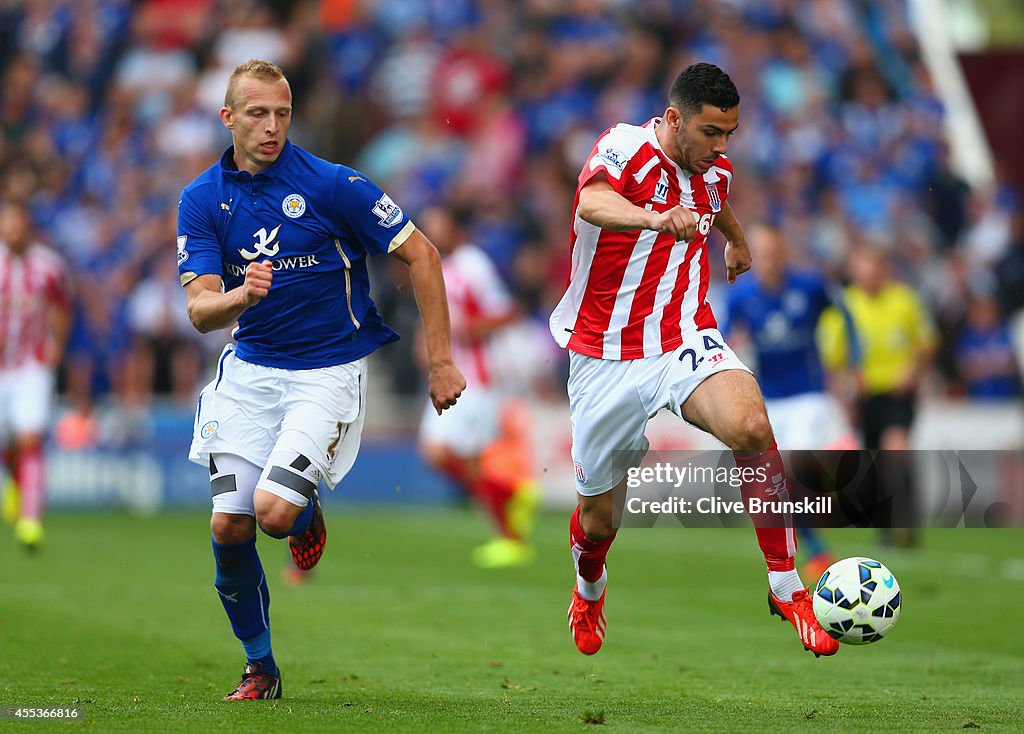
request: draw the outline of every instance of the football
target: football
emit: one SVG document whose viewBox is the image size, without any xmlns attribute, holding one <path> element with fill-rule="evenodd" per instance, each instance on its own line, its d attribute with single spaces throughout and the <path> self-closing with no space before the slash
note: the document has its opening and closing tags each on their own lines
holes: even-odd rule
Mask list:
<svg viewBox="0 0 1024 734">
<path fill-rule="evenodd" d="M 852 557 L 837 561 L 826 570 L 816 584 L 813 597 L 813 610 L 821 626 L 832 636 L 842 643 L 859 645 L 878 641 L 889 632 L 899 619 L 901 608 L 901 589 L 894 576 L 881 562 L 865 557 Z"/>
</svg>

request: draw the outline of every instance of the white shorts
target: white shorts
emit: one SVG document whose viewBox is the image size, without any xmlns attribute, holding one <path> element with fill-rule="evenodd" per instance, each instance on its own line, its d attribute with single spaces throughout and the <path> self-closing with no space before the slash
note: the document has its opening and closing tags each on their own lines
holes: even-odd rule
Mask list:
<svg viewBox="0 0 1024 734">
<path fill-rule="evenodd" d="M 630 467 L 638 465 L 649 448 L 644 433 L 647 421 L 664 408 L 681 417 L 681 407 L 702 381 L 714 373 L 730 370 L 750 371 L 729 347 L 717 329 L 704 329 L 689 336 L 674 351 L 654 357 L 632 360 L 607 360 L 571 353 L 568 385 L 573 435 L 572 452 L 577 493 L 586 496 L 599 495 L 614 488 L 624 477 Z"/>
<path fill-rule="evenodd" d="M 456 406 L 445 411 L 439 417 L 430 401 L 426 406 L 420 425 L 419 439 L 422 446 L 443 446 L 460 458 L 470 458 L 478 456 L 499 437 L 501 400 L 496 392 L 483 388 L 474 388 L 466 391 L 458 399 Z"/>
<path fill-rule="evenodd" d="M 824 449 L 849 436 L 852 432 L 841 412 L 830 396 L 824 393 L 807 393 L 784 398 L 766 399 L 766 408 L 776 441 L 780 450 L 813 450 Z"/>
<path fill-rule="evenodd" d="M 261 366 L 240 360 L 230 344 L 222 353 L 215 378 L 200 393 L 189 459 L 210 467 L 215 511 L 252 515 L 252 492 L 232 490 L 222 468 L 211 466 L 210 454 L 233 454 L 262 469 L 257 486 L 303 507 L 321 479 L 332 489 L 352 467 L 359 448 L 365 416 L 367 372 L 365 358 L 348 364 L 310 370 L 290 370 Z"/>
<path fill-rule="evenodd" d="M 0 371 L 0 438 L 6 439 L 13 435 L 17 435 L 44 432 L 48 424 L 52 407 L 54 384 L 53 371 L 45 365 L 34 362 L 29 362 L 15 369 Z"/>
</svg>

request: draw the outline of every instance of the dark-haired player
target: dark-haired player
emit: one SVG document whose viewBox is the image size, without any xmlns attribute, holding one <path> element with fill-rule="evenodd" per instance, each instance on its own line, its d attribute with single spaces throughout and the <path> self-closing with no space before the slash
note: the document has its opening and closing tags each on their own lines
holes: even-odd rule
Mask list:
<svg viewBox="0 0 1024 734">
<path fill-rule="evenodd" d="M 673 81 L 664 115 L 639 126 L 619 123 L 600 135 L 580 175 L 574 209 L 570 281 L 566 292 L 549 319 L 555 341 L 570 351 L 569 393 L 573 432 L 573 455 L 579 504 L 570 521 L 571 548 L 577 574 L 568 616 L 575 644 L 586 655 L 601 648 L 605 631 L 606 554 L 615 536 L 612 490 L 626 481 L 619 451 L 641 456 L 649 447 L 643 431 L 650 416 L 666 408 L 734 449 L 737 466 L 753 469 L 745 474 L 765 478 L 743 484 L 743 499 L 787 499 L 788 483 L 759 388 L 752 375 L 726 344 L 707 300 L 709 276 L 707 237 L 713 225 L 728 238 L 725 254 L 729 283 L 752 266 L 744 233 L 727 201 L 734 170 L 724 154 L 739 122 L 739 95 L 728 75 L 714 65 L 702 63 L 689 66 Z M 767 562 L 770 610 L 793 623 L 804 647 L 818 655 L 833 655 L 839 646 L 816 622 L 807 591 L 795 568 L 796 540 L 790 516 L 763 514 L 753 517 L 758 541 Z"/>
</svg>

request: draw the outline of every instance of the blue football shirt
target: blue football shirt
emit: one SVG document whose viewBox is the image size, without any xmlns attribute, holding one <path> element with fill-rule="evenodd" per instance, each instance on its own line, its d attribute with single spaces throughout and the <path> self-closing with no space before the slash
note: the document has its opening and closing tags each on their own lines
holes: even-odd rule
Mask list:
<svg viewBox="0 0 1024 734">
<path fill-rule="evenodd" d="M 766 399 L 781 398 L 811 392 L 825 391 L 825 377 L 816 340 L 816 326 L 823 311 L 832 303 L 823 278 L 812 272 L 788 271 L 778 290 L 768 290 L 756 277 L 740 280 L 730 291 L 727 330 L 739 324 L 748 330 L 756 353 L 758 382 Z"/>
<path fill-rule="evenodd" d="M 956 345 L 957 359 L 963 372 L 973 363 L 1015 366 L 1015 356 L 1013 344 L 1009 329 L 1003 324 L 987 329 L 979 329 L 968 324 L 961 332 Z M 966 377 L 967 397 L 979 399 L 1017 398 L 1020 394 L 1020 386 L 1015 369 L 1008 369 L 1004 374 L 993 374 L 983 377 Z"/>
<path fill-rule="evenodd" d="M 352 362 L 399 338 L 384 322 L 370 297 L 367 256 L 387 254 L 406 241 L 416 228 L 401 209 L 365 175 L 343 165 L 327 162 L 287 141 L 276 163 L 254 176 L 233 166 L 233 147 L 184 189 L 179 203 L 177 241 L 179 272 L 183 286 L 201 274 L 217 274 L 223 279 L 225 292 L 241 285 L 249 262 L 270 260 L 273 264 L 273 281 L 267 296 L 240 315 L 236 332 L 237 356 L 254 364 L 287 369 L 311 369 Z"/>
</svg>

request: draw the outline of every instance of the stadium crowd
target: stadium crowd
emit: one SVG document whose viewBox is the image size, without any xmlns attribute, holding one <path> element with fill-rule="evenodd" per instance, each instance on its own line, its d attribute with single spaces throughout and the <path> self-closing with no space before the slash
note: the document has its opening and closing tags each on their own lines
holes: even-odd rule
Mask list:
<svg viewBox="0 0 1024 734">
<path fill-rule="evenodd" d="M 68 402 L 83 412 L 105 398 L 143 407 L 156 395 L 190 403 L 224 334 L 202 337 L 189 325 L 174 263 L 175 206 L 182 186 L 217 159 L 229 139 L 216 116 L 230 69 L 253 55 L 275 60 L 289 72 L 296 103 L 292 139 L 323 157 L 359 167 L 413 215 L 434 204 L 472 211 L 471 238 L 490 254 L 539 334 L 566 281 L 573 192 L 579 170 L 599 132 L 617 120 L 641 123 L 660 108 L 673 75 L 693 61 L 712 61 L 728 71 L 742 93 L 743 123 L 728 152 L 739 174 L 730 201 L 745 222 L 767 220 L 782 229 L 797 260 L 845 281 L 845 255 L 860 244 L 883 249 L 893 274 L 914 286 L 928 305 L 942 337 L 932 390 L 979 399 L 1013 397 L 1021 392 L 1007 325 L 1024 307 L 1024 220 L 1019 193 L 1006 183 L 973 190 L 951 168 L 942 125 L 943 111 L 908 25 L 905 3 L 863 3 L 852 0 L 323 0 L 27 0 L 0 5 L 0 197 L 27 203 L 42 237 L 65 257 L 76 284 L 76 315 L 60 384 Z M 380 261 L 375 298 L 400 333 L 415 333 L 415 308 L 402 272 Z M 419 391 L 411 337 L 392 347 L 382 364 L 400 395 Z M 562 356 L 544 337 L 537 340 L 551 358 L 550 384 L 562 379 Z M 720 250 L 710 261 L 721 271 Z"/>
</svg>

